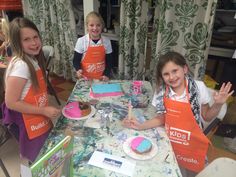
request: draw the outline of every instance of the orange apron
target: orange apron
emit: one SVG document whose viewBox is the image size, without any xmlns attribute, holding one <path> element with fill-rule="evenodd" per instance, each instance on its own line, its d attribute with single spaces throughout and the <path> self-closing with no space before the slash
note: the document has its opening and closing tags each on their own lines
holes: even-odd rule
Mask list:
<svg viewBox="0 0 236 177">
<path fill-rule="evenodd" d="M 103 45 L 103 44 L 103 40 L 101 45 L 99 45 L 91 46 L 90 43 L 91 39 L 89 39 L 89 45 L 86 53 L 81 63 L 81 66 L 83 71 L 83 75 L 90 79 L 100 79 L 103 75 L 103 73 L 105 69 L 105 49 Z"/>
<path fill-rule="evenodd" d="M 203 133 L 196 121 L 192 112 L 191 105 L 188 100 L 188 103 L 176 101 L 166 97 L 167 91 L 166 89 L 164 100 L 165 107 L 167 112 L 165 114 L 165 128 L 170 140 L 177 160 L 179 165 L 192 171 L 197 172 L 201 171 L 205 165 L 205 159 L 208 149 L 209 141 L 207 137 Z M 186 86 L 186 93 L 189 101 L 189 94 Z"/>
<path fill-rule="evenodd" d="M 52 123 L 50 119 L 44 116 L 36 114 L 23 114 L 23 118 L 25 126 L 29 139 L 32 139 L 37 137 L 49 131 L 52 127 Z M 36 91 L 34 90 L 32 84 L 28 92 L 23 101 L 24 101 L 30 104 L 40 107 L 47 106 L 48 104 L 47 89 L 46 85 L 41 69 L 40 69 L 36 71 L 37 77 L 37 78 L 39 85 L 39 89 Z"/>
</svg>

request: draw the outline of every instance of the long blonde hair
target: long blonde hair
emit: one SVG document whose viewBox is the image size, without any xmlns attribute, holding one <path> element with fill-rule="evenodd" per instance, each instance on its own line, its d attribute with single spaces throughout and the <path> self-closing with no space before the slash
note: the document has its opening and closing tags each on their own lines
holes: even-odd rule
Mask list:
<svg viewBox="0 0 236 177">
<path fill-rule="evenodd" d="M 36 31 L 41 39 L 41 37 L 37 28 L 35 24 L 27 18 L 17 17 L 10 23 L 9 30 L 10 45 L 13 52 L 13 56 L 15 56 L 15 58 L 19 58 L 24 61 L 27 65 L 29 69 L 31 77 L 32 84 L 35 89 L 39 88 L 39 84 L 37 78 L 36 72 L 34 67 L 31 61 L 32 59 L 32 57 L 27 54 L 23 51 L 23 48 L 21 42 L 21 37 L 20 33 L 22 28 L 30 28 Z M 37 56 L 34 56 L 35 58 L 38 62 L 39 66 L 41 69 L 42 70 L 45 81 L 46 81 L 46 75 L 45 62 L 45 58 L 42 50 L 42 48 Z"/>
<path fill-rule="evenodd" d="M 1 21 L 1 25 L 0 23 L 1 28 L 0 28 L 2 32 L 2 34 L 3 34 L 5 39 L 4 40 L 5 42 L 9 42 L 9 23 L 7 19 L 6 18 L 2 18 Z"/>
</svg>

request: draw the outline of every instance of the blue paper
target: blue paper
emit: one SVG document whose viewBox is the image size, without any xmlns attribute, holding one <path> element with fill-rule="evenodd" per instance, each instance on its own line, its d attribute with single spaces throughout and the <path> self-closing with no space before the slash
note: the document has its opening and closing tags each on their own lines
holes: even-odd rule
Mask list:
<svg viewBox="0 0 236 177">
<path fill-rule="evenodd" d="M 121 85 L 117 83 L 113 83 L 115 84 L 93 84 L 92 87 L 92 92 L 96 94 L 110 93 L 115 92 L 122 92 Z"/>
</svg>

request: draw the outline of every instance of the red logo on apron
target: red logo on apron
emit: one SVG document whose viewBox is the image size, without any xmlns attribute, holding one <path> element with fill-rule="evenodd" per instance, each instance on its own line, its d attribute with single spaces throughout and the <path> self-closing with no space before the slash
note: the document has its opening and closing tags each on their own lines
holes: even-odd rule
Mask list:
<svg viewBox="0 0 236 177">
<path fill-rule="evenodd" d="M 89 40 L 89 45 L 86 53 L 81 63 L 83 72 L 83 75 L 91 79 L 100 79 L 103 74 L 103 73 L 105 69 L 105 49 L 103 45 L 93 46 L 90 45 L 90 38 Z"/>
</svg>

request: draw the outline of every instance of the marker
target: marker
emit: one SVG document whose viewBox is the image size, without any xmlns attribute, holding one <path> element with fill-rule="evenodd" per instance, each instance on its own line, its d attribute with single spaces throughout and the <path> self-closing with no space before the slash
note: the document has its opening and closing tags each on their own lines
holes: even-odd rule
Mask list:
<svg viewBox="0 0 236 177">
<path fill-rule="evenodd" d="M 167 160 L 169 156 L 169 155 L 168 153 L 164 160 L 166 163 L 169 163 Z"/>
</svg>

